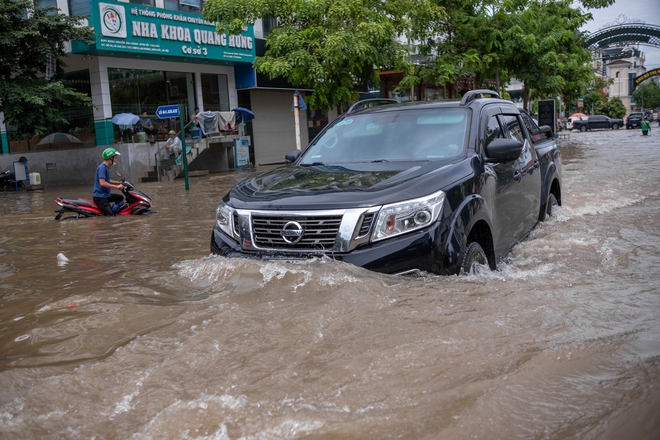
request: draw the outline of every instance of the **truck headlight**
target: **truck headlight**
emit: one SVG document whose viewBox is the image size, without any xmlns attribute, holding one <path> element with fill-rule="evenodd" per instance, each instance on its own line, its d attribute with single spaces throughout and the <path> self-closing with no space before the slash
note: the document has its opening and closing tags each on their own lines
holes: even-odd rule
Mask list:
<svg viewBox="0 0 660 440">
<path fill-rule="evenodd" d="M 234 210 L 223 202 L 221 201 L 218 205 L 216 211 L 216 223 L 219 229 L 230 237 L 234 237 L 232 221 Z"/>
<path fill-rule="evenodd" d="M 378 241 L 427 227 L 436 221 L 440 215 L 445 198 L 445 194 L 442 190 L 422 198 L 400 202 L 383 206 L 380 211 L 376 222 L 372 241 Z"/>
</svg>

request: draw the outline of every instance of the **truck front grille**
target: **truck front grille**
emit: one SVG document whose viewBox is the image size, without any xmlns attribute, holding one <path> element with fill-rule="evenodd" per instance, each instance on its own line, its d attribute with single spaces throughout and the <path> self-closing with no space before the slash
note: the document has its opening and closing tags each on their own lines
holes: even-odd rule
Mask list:
<svg viewBox="0 0 660 440">
<path fill-rule="evenodd" d="M 252 229 L 255 245 L 261 248 L 268 248 L 294 250 L 329 250 L 334 246 L 342 219 L 342 215 L 332 216 L 267 216 L 252 214 Z M 290 243 L 285 240 L 282 234 L 283 228 L 290 222 L 296 222 L 302 227 L 303 233 L 299 241 L 295 243 Z"/>
</svg>

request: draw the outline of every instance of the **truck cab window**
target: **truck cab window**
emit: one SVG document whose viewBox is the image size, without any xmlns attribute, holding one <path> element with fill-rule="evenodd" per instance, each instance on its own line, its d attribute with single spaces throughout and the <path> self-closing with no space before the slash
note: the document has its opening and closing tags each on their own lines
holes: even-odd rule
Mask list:
<svg viewBox="0 0 660 440">
<path fill-rule="evenodd" d="M 525 139 L 520 122 L 516 116 L 512 115 L 505 115 L 504 120 L 507 127 L 510 138 L 524 143 Z"/>
<path fill-rule="evenodd" d="M 488 121 L 486 129 L 486 133 L 484 145 L 484 148 L 486 148 L 490 142 L 497 138 L 503 138 L 502 132 L 503 133 L 498 120 L 496 116 L 492 116 Z"/>
</svg>

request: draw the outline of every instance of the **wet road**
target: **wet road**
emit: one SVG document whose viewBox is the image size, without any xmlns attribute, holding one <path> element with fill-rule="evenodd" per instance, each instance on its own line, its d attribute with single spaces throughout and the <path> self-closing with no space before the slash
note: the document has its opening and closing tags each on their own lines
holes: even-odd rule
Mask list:
<svg viewBox="0 0 660 440">
<path fill-rule="evenodd" d="M 394 277 L 326 260 L 295 264 L 209 257 L 209 242 L 216 203 L 240 174 L 217 176 L 184 189 L 183 181 L 136 185 L 154 199 L 155 216 L 54 221 L 55 196 L 88 197 L 92 186 L 0 194 L 0 438 L 5 439 L 529 439 L 658 439 L 660 430 L 660 128 L 644 138 L 637 129 L 574 134 L 561 144 L 564 167 L 563 207 L 558 216 L 537 227 L 496 272 L 467 277 Z"/>
</svg>

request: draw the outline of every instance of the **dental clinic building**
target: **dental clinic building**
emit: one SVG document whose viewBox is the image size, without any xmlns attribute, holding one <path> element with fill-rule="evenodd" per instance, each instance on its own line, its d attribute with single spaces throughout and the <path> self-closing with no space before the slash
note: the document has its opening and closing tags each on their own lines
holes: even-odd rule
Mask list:
<svg viewBox="0 0 660 440">
<path fill-rule="evenodd" d="M 95 44 L 87 45 L 77 41 L 71 41 L 65 76 L 60 78 L 65 84 L 91 96 L 94 105 L 90 108 L 63 111 L 70 125 L 59 130 L 72 134 L 88 147 L 112 145 L 122 140 L 119 128 L 110 121 L 118 113 L 141 114 L 144 110 L 163 134 L 170 130 L 180 130 L 178 119 L 158 119 L 155 115 L 158 106 L 181 104 L 187 124 L 196 107 L 203 111 L 229 111 L 237 106 L 250 109 L 256 116 L 248 125 L 248 134 L 251 138 L 251 159 L 258 164 L 281 163 L 285 154 L 295 148 L 295 125 L 291 108 L 293 89 L 282 81 L 272 81 L 256 73 L 252 65 L 258 50 L 264 51 L 267 31 L 260 20 L 255 27 L 247 26 L 240 35 L 216 34 L 214 23 L 206 21 L 201 14 L 204 0 L 133 0 L 129 1 L 69 0 L 34 0 L 38 7 L 56 6 L 62 14 L 88 16 L 88 23 L 95 31 Z M 307 114 L 303 111 L 300 116 L 301 127 L 309 126 L 310 130 L 301 130 L 301 141 L 305 146 L 314 128 L 328 122 L 325 115 L 308 124 Z M 13 152 L 7 137 L 3 132 L 3 152 Z M 255 28 L 260 38 L 255 39 Z"/>
</svg>

